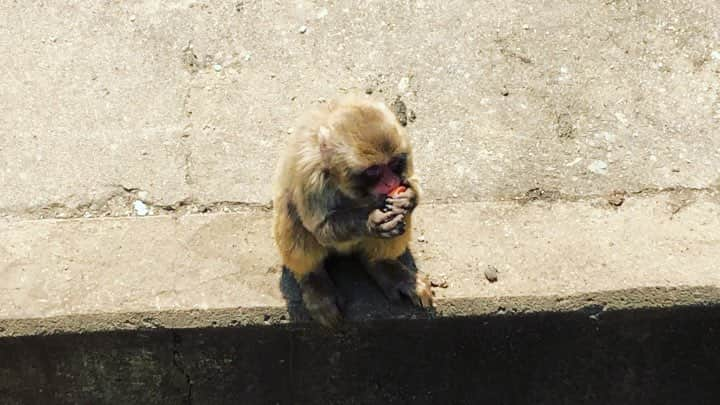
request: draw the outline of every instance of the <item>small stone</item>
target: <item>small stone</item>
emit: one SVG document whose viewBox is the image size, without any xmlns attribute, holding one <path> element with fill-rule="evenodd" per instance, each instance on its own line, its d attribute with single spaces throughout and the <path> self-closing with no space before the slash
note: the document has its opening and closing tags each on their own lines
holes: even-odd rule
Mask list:
<svg viewBox="0 0 720 405">
<path fill-rule="evenodd" d="M 136 20 L 136 16 L 135 15 L 131 15 L 129 18 L 130 21 L 133 22 Z"/>
<path fill-rule="evenodd" d="M 300 25 L 298 32 L 301 34 L 303 34 L 307 32 L 308 28 L 307 26 L 303 25 L 301 27 Z"/>
<path fill-rule="evenodd" d="M 246 53 L 243 58 L 246 62 L 251 60 L 251 55 L 250 53 Z"/>
<path fill-rule="evenodd" d="M 141 216 L 145 216 L 149 214 L 149 208 L 143 202 L 139 200 L 135 200 L 133 204 L 133 208 L 135 212 L 136 215 Z"/>
<path fill-rule="evenodd" d="M 220 72 L 223 68 L 222 65 L 218 64 L 214 64 L 213 67 L 213 68 L 216 72 Z"/>
<path fill-rule="evenodd" d="M 292 134 L 294 132 L 294 128 L 288 128 L 287 131 L 288 134 Z"/>
<path fill-rule="evenodd" d="M 608 171 L 608 164 L 605 162 L 601 160 L 594 160 L 587 168 L 588 170 L 596 174 L 603 175 L 607 175 Z"/>
<path fill-rule="evenodd" d="M 417 239 L 419 243 L 420 242 L 423 243 L 427 241 L 424 235 L 419 235 Z"/>
<path fill-rule="evenodd" d="M 509 96 L 509 91 L 506 86 L 503 86 L 503 89 L 501 91 L 501 95 L 504 96 Z"/>
<path fill-rule="evenodd" d="M 523 30 L 529 30 L 530 28 L 528 24 L 525 24 L 522 26 Z"/>
<path fill-rule="evenodd" d="M 449 286 L 448 282 L 446 280 L 436 281 L 432 281 L 431 279 L 431 286 L 434 287 L 444 288 L 448 288 Z"/>
<path fill-rule="evenodd" d="M 484 273 L 485 277 L 489 282 L 493 283 L 497 281 L 498 279 L 498 272 L 497 268 L 491 265 L 488 265 L 485 270 Z"/>
<path fill-rule="evenodd" d="M 608 203 L 613 206 L 618 207 L 622 205 L 625 201 L 625 193 L 622 191 L 614 191 L 608 198 Z"/>
<path fill-rule="evenodd" d="M 57 41 L 57 37 L 53 36 L 51 36 L 50 35 L 49 40 L 54 43 Z"/>
<path fill-rule="evenodd" d="M 711 54 L 711 58 L 714 60 L 720 60 L 720 51 L 712 51 Z"/>
<path fill-rule="evenodd" d="M 400 80 L 397 87 L 399 93 L 405 93 L 408 89 L 410 80 L 408 77 L 404 77 L 400 79 Z"/>
</svg>

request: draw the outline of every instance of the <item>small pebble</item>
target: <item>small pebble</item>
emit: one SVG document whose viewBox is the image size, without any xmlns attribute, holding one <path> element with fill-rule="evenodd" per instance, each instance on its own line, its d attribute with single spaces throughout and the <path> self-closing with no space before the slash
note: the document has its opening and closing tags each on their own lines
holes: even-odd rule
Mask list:
<svg viewBox="0 0 720 405">
<path fill-rule="evenodd" d="M 418 242 L 422 242 L 423 243 L 427 241 L 424 235 L 421 235 L 417 238 Z"/>
<path fill-rule="evenodd" d="M 215 64 L 214 63 L 213 68 L 216 72 L 220 72 L 222 69 L 223 68 L 222 65 L 218 64 Z"/>
<path fill-rule="evenodd" d="M 149 211 L 149 208 L 143 202 L 139 200 L 135 200 L 133 204 L 133 208 L 135 212 L 136 215 L 140 216 L 144 216 L 148 215 Z"/>
<path fill-rule="evenodd" d="M 485 268 L 484 274 L 487 280 L 492 283 L 496 282 L 498 279 L 498 272 L 497 268 L 491 265 L 489 265 Z"/>
<path fill-rule="evenodd" d="M 501 92 L 502 96 L 508 96 L 509 94 L 509 90 L 505 87 L 504 86 Z"/>
<path fill-rule="evenodd" d="M 300 27 L 298 31 L 301 35 L 302 34 L 306 33 L 308 28 L 306 28 L 308 27 L 304 25 Z"/>
<path fill-rule="evenodd" d="M 529 30 L 530 28 L 528 24 L 524 24 L 522 28 L 525 30 Z"/>
<path fill-rule="evenodd" d="M 625 201 L 625 193 L 622 191 L 614 191 L 608 198 L 608 203 L 616 207 L 622 206 Z"/>
<path fill-rule="evenodd" d="M 594 160 L 587 168 L 588 170 L 596 174 L 603 175 L 607 175 L 608 171 L 608 165 L 606 162 L 599 160 Z"/>
<path fill-rule="evenodd" d="M 444 280 L 443 280 L 439 282 L 435 281 L 431 281 L 431 286 L 434 287 L 444 288 L 448 288 L 449 286 L 448 282 Z"/>
<path fill-rule="evenodd" d="M 711 54 L 711 58 L 714 60 L 720 60 L 720 51 L 712 51 Z"/>
<path fill-rule="evenodd" d="M 403 77 L 399 82 L 397 88 L 398 86 L 398 92 L 400 93 L 404 93 L 408 90 L 410 79 L 407 77 Z"/>
<path fill-rule="evenodd" d="M 131 15 L 129 18 L 130 21 L 133 22 L 136 20 L 136 16 L 135 15 Z"/>
</svg>

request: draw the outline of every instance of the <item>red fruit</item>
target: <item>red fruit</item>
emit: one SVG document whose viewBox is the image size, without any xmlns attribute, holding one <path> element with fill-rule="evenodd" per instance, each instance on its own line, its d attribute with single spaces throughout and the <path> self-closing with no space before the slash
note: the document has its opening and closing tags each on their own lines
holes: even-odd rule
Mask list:
<svg viewBox="0 0 720 405">
<path fill-rule="evenodd" d="M 404 186 L 399 186 L 395 188 L 388 193 L 388 196 L 392 197 L 396 197 L 400 194 L 407 190 L 408 189 Z"/>
</svg>

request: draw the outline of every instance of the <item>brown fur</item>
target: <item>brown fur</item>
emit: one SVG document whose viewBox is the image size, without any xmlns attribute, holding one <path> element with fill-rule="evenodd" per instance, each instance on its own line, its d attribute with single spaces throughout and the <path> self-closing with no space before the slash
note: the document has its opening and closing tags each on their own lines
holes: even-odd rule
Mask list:
<svg viewBox="0 0 720 405">
<path fill-rule="evenodd" d="M 290 138 L 279 165 L 274 184 L 274 236 L 284 264 L 300 282 L 310 273 L 323 271 L 323 264 L 329 253 L 360 253 L 371 265 L 382 260 L 394 260 L 404 253 L 411 238 L 411 212 L 405 216 L 405 233 L 391 238 L 378 238 L 361 234 L 348 236 L 343 240 L 338 240 L 337 233 L 321 232 L 331 210 L 339 214 L 362 206 L 362 199 L 351 187 L 351 174 L 373 165 L 386 164 L 395 154 L 406 153 L 408 157 L 405 178 L 415 193 L 419 194 L 418 184 L 413 175 L 412 151 L 407 135 L 390 110 L 383 104 L 364 96 L 353 95 L 326 104 L 304 117 L 298 129 Z"/>
</svg>

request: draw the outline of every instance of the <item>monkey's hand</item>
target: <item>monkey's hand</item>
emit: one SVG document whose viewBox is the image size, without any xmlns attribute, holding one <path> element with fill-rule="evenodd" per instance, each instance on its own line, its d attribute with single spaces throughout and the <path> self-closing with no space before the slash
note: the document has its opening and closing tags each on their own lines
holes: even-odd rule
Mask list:
<svg viewBox="0 0 720 405">
<path fill-rule="evenodd" d="M 404 214 L 398 209 L 394 208 L 386 212 L 379 209 L 376 209 L 371 212 L 368 218 L 367 225 L 368 232 L 372 236 L 383 238 L 390 238 L 398 236 L 405 232 Z"/>
<path fill-rule="evenodd" d="M 417 204 L 417 194 L 411 187 L 407 187 L 406 190 L 391 197 L 388 197 L 385 201 L 387 211 L 392 209 L 399 210 L 404 214 L 411 213 Z"/>
</svg>

